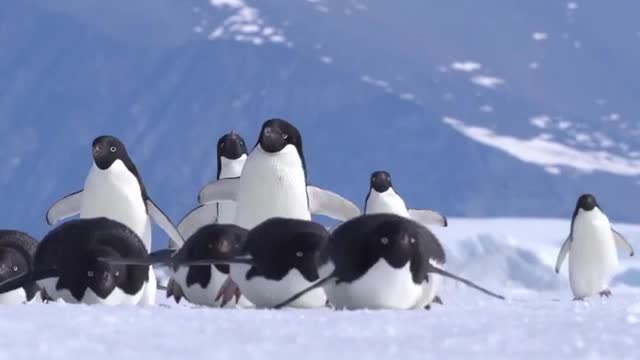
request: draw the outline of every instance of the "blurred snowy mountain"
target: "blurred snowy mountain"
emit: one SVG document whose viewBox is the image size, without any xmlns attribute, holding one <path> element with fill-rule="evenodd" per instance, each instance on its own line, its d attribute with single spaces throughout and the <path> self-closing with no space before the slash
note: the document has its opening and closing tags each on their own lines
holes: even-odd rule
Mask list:
<svg viewBox="0 0 640 360">
<path fill-rule="evenodd" d="M 4 5 L 0 15 L 0 177 L 5 206 L 0 212 L 3 227 L 24 229 L 39 237 L 47 230 L 43 214 L 54 200 L 81 187 L 91 163 L 89 146 L 94 137 L 107 132 L 122 138 L 127 144 L 152 196 L 176 221 L 195 204 L 197 189 L 215 175 L 215 142 L 220 135 L 234 128 L 253 144 L 260 124 L 269 117 L 283 117 L 295 123 L 303 133 L 311 182 L 336 191 L 363 205 L 370 172 L 385 168 L 392 173 L 396 187 L 412 207 L 433 207 L 450 216 L 569 216 L 579 193 L 594 192 L 613 221 L 640 221 L 635 198 L 639 195 L 640 155 L 637 90 L 640 79 L 640 29 L 632 15 L 640 12 L 640 3 L 570 2 L 449 1 L 417 0 L 401 2 L 353 0 L 262 1 L 250 0 L 112 0 L 23 0 Z"/>
</svg>

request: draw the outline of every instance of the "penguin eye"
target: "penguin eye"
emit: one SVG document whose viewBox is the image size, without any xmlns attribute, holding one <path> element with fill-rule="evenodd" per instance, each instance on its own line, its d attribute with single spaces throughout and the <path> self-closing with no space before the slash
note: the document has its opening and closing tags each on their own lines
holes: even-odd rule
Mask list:
<svg viewBox="0 0 640 360">
<path fill-rule="evenodd" d="M 14 266 L 13 269 L 14 271 L 18 271 L 18 266 Z"/>
<path fill-rule="evenodd" d="M 87 275 L 89 276 L 87 277 L 93 277 L 94 273 L 92 271 L 88 271 Z"/>
<path fill-rule="evenodd" d="M 115 146 L 111 146 L 113 147 L 110 147 L 110 151 L 113 153 L 114 153 L 118 150 L 117 149 Z"/>
<path fill-rule="evenodd" d="M 288 138 L 288 134 L 284 133 L 283 133 L 282 137 L 283 135 L 283 139 L 287 139 Z"/>
<path fill-rule="evenodd" d="M 120 271 L 116 271 L 115 274 L 116 277 L 118 277 L 120 273 L 118 272 Z"/>
<path fill-rule="evenodd" d="M 389 239 L 386 237 L 382 237 L 380 240 L 382 244 L 386 245 L 387 243 L 388 245 Z"/>
<path fill-rule="evenodd" d="M 303 253 L 302 251 L 298 251 L 297 253 L 296 251 L 296 255 L 298 258 L 302 258 L 303 257 Z"/>
<path fill-rule="evenodd" d="M 415 238 L 411 238 L 410 240 L 410 244 L 411 242 L 412 244 L 415 243 L 416 239 L 415 241 Z"/>
</svg>

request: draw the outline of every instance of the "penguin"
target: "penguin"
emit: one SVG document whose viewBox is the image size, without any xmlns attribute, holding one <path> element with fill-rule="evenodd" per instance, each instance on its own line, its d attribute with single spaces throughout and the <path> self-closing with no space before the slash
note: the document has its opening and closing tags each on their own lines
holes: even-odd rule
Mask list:
<svg viewBox="0 0 640 360">
<path fill-rule="evenodd" d="M 102 218 L 78 219 L 65 222 L 48 233 L 39 244 L 35 252 L 32 270 L 0 283 L 0 293 L 6 293 L 36 281 L 53 300 L 61 299 L 68 303 L 116 305 L 137 305 L 142 297 L 149 279 L 148 268 L 136 266 L 114 265 L 102 261 L 101 257 L 143 257 L 148 253 L 142 239 L 132 230 L 124 224 L 107 218 Z"/>
<path fill-rule="evenodd" d="M 283 119 L 270 119 L 263 123 L 257 142 L 247 158 L 240 177 L 224 179 L 206 185 L 199 194 L 199 203 L 206 204 L 221 201 L 235 201 L 237 206 L 234 224 L 249 229 L 272 217 L 283 217 L 310 221 L 312 214 L 324 215 L 340 220 L 346 220 L 360 215 L 360 209 L 352 203 L 336 194 L 308 184 L 307 179 L 307 170 L 301 134 L 295 126 Z M 243 280 L 246 276 L 246 267 L 230 266 L 231 280 L 243 282 L 240 289 L 243 294 L 250 292 L 254 293 L 254 289 L 246 288 L 250 284 Z M 225 286 L 223 292 L 234 293 Z"/>
<path fill-rule="evenodd" d="M 0 283 L 25 274 L 29 272 L 33 269 L 33 258 L 37 245 L 37 241 L 29 235 L 23 232 L 12 230 L 0 230 Z M 0 305 L 10 305 L 28 303 L 35 300 L 40 290 L 37 284 L 34 281 L 26 283 L 21 287 L 6 293 L 0 294 Z"/>
<path fill-rule="evenodd" d="M 135 165 L 129 156 L 125 146 L 118 138 L 111 136 L 100 136 L 93 141 L 92 150 L 94 163 L 85 182 L 84 189 L 66 196 L 54 204 L 49 210 L 46 217 L 50 226 L 61 220 L 79 214 L 81 218 L 88 218 L 105 217 L 118 221 L 132 229 L 142 240 L 147 250 L 151 252 L 151 218 L 155 221 L 170 237 L 177 247 L 185 241 L 171 221 L 150 197 Z M 141 300 L 141 304 L 150 305 L 155 302 L 156 280 L 153 269 L 149 267 L 149 288 Z"/>
<path fill-rule="evenodd" d="M 410 218 L 424 225 L 436 225 L 446 227 L 449 225 L 446 217 L 435 211 L 431 210 L 426 210 L 408 209 L 402 197 L 394 190 L 390 173 L 386 171 L 376 171 L 372 173 L 370 180 L 370 188 L 365 201 L 365 214 L 389 213 Z M 440 275 L 433 273 L 428 274 L 429 279 L 423 284 L 424 290 L 424 295 L 422 301 L 415 306 L 419 308 L 429 308 L 432 302 L 442 303 L 441 299 L 435 297 L 440 289 L 443 280 Z"/>
<path fill-rule="evenodd" d="M 190 302 L 201 305 L 212 305 L 212 300 L 217 297 L 218 292 L 228 275 L 228 266 L 217 266 L 211 266 L 210 271 L 203 267 L 178 269 L 175 273 L 177 277 L 172 277 L 167 285 L 167 298 L 173 297 L 178 304 L 182 297 L 186 297 Z M 188 213 L 178 224 L 178 230 L 184 239 L 188 239 L 199 229 L 203 226 L 214 223 L 223 224 L 230 224 L 234 221 L 236 204 L 232 202 L 226 201 L 202 205 Z M 244 140 L 238 133 L 232 132 L 224 135 L 217 141 L 217 180 L 235 177 L 239 177 L 247 157 L 247 148 Z M 201 288 L 191 286 L 186 283 L 187 277 L 193 279 L 194 275 L 199 277 L 196 283 L 201 284 Z M 247 306 L 251 305 L 243 298 L 238 301 L 238 305 Z M 215 292 L 212 294 L 202 294 L 203 291 Z M 203 302 L 198 301 L 203 298 Z M 195 292 L 190 294 L 191 290 Z"/>
<path fill-rule="evenodd" d="M 231 259 L 244 254 L 243 250 L 248 231 L 235 225 L 229 224 L 209 224 L 199 228 L 176 253 L 169 264 L 171 271 L 171 278 L 174 282 L 174 291 L 178 291 L 176 295 L 180 295 L 193 304 L 211 306 L 216 306 L 220 305 L 218 293 L 229 273 L 229 264 L 218 264 L 206 266 L 184 266 L 179 264 L 208 259 Z M 240 293 L 235 295 L 240 298 Z M 242 304 L 246 306 L 251 304 Z"/>
<path fill-rule="evenodd" d="M 247 232 L 243 242 L 243 229 L 234 225 L 213 224 L 200 228 L 176 255 L 165 259 L 152 255 L 142 259 L 133 259 L 119 258 L 106 260 L 114 263 L 146 265 L 161 263 L 174 267 L 189 266 L 193 268 L 224 264 L 233 265 L 229 271 L 234 271 L 234 266 L 238 266 L 237 273 L 243 275 L 235 277 L 241 289 L 248 289 L 243 293 L 257 308 L 271 308 L 296 294 L 300 289 L 311 285 L 320 279 L 320 266 L 328 261 L 325 249 L 328 241 L 328 231 L 321 225 L 312 221 L 278 217 L 268 219 Z M 287 304 L 292 307 L 305 308 L 323 307 L 326 303 L 326 296 L 321 289 L 317 289 Z"/>
<path fill-rule="evenodd" d="M 599 205 L 594 195 L 590 194 L 583 194 L 578 199 L 572 217 L 570 232 L 559 252 L 556 263 L 555 270 L 558 274 L 567 254 L 569 254 L 569 276 L 570 284 L 575 300 L 583 300 L 588 297 L 598 294 L 605 297 L 612 296 L 609 287 L 609 283 L 618 266 L 617 247 L 623 250 L 631 256 L 635 255 L 633 248 L 623 235 L 613 229 L 608 218 Z"/>
<path fill-rule="evenodd" d="M 326 254 L 320 255 L 320 259 L 329 258 L 320 268 L 320 273 L 324 278 L 275 307 L 279 309 L 309 292 L 323 287 L 331 305 L 337 309 L 392 309 L 403 310 L 414 309 L 423 296 L 423 283 L 428 280 L 428 273 L 434 273 L 456 280 L 499 299 L 503 297 L 478 286 L 470 281 L 441 269 L 445 262 L 445 253 L 438 239 L 423 225 L 405 217 L 393 214 L 379 214 L 363 215 L 339 225 L 329 237 L 325 250 Z"/>
</svg>

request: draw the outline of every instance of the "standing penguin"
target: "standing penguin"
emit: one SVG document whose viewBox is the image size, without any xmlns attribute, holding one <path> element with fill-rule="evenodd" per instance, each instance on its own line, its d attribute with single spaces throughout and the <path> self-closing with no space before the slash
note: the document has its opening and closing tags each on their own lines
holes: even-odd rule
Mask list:
<svg viewBox="0 0 640 360">
<path fill-rule="evenodd" d="M 61 299 L 69 303 L 117 305 L 123 304 L 136 305 L 142 297 L 149 279 L 148 268 L 136 266 L 114 265 L 102 261 L 101 257 L 144 257 L 148 252 L 139 236 L 128 227 L 116 221 L 104 218 L 70 220 L 49 232 L 39 244 L 34 255 L 33 269 L 0 284 L 0 293 L 6 293 L 24 286 L 35 281 L 43 288 L 49 298 L 56 300 Z"/>
<path fill-rule="evenodd" d="M 426 226 L 431 225 L 448 226 L 447 218 L 435 211 L 431 210 L 427 210 L 407 209 L 404 201 L 400 195 L 395 191 L 393 187 L 390 173 L 386 171 L 377 171 L 372 173 L 370 181 L 370 188 L 365 201 L 365 214 L 371 214 L 388 213 L 406 217 L 414 220 Z M 427 277 L 427 281 L 423 284 L 424 294 L 422 301 L 416 306 L 420 308 L 429 307 L 432 302 L 442 303 L 441 299 L 436 296 L 440 289 L 443 280 L 440 275 L 433 273 L 429 273 Z"/>
<path fill-rule="evenodd" d="M 167 285 L 167 297 L 173 297 L 177 303 L 184 295 L 192 303 L 203 305 L 212 305 L 212 301 L 216 298 L 221 285 L 228 276 L 228 266 L 212 266 L 209 270 L 200 266 L 197 270 L 186 268 L 175 271 L 176 277 L 172 277 Z M 222 201 L 200 206 L 188 213 L 178 224 L 178 229 L 183 238 L 188 239 L 199 229 L 204 226 L 212 223 L 225 224 L 232 224 L 235 217 L 236 203 L 228 201 Z M 247 157 L 247 149 L 244 139 L 234 131 L 221 137 L 217 143 L 217 180 L 229 178 L 239 177 Z M 190 286 L 186 286 L 187 273 L 191 274 L 189 278 L 198 277 L 197 281 Z M 250 305 L 246 299 L 241 299 L 242 305 Z M 203 291 L 210 291 L 214 294 L 202 294 Z M 203 288 L 199 289 L 194 284 L 201 284 Z M 190 290 L 196 293 L 189 294 Z M 221 273 L 223 269 L 227 271 Z M 203 302 L 198 301 L 203 298 Z"/>
<path fill-rule="evenodd" d="M 320 269 L 323 278 L 311 286 L 275 307 L 285 306 L 307 293 L 320 287 L 324 287 L 330 304 L 339 309 L 414 309 L 423 296 L 423 285 L 429 273 L 434 273 L 460 281 L 489 295 L 500 299 L 504 298 L 444 270 L 440 266 L 445 264 L 445 253 L 437 238 L 424 226 L 410 219 L 392 214 L 375 214 L 357 217 L 338 226 L 329 238 L 326 254 L 320 254 L 319 259 L 329 258 Z"/>
<path fill-rule="evenodd" d="M 311 214 L 321 214 L 341 220 L 347 220 L 360 214 L 359 208 L 347 200 L 331 192 L 307 184 L 307 171 L 300 132 L 289 122 L 279 119 L 270 119 L 263 124 L 256 145 L 249 155 L 239 178 L 223 179 L 205 186 L 198 197 L 201 204 L 206 204 L 218 201 L 235 201 L 237 205 L 234 224 L 249 229 L 272 217 L 280 217 L 304 220 L 311 220 Z M 240 288 L 243 294 L 255 292 L 247 287 L 251 285 L 243 280 L 247 276 L 245 267 L 230 265 L 231 280 L 243 282 Z M 225 286 L 223 290 L 228 294 L 234 292 Z"/>
<path fill-rule="evenodd" d="M 55 203 L 47 213 L 47 221 L 51 226 L 60 220 L 79 214 L 81 218 L 87 218 L 106 217 L 117 221 L 127 226 L 140 236 L 147 250 L 151 251 L 151 218 L 170 236 L 174 243 L 181 245 L 184 241 L 180 234 L 171 221 L 149 196 L 142 180 L 135 165 L 129 156 L 124 144 L 118 139 L 112 136 L 100 136 L 93 141 L 93 157 L 94 163 L 85 182 L 84 189 L 69 195 Z M 149 287 L 141 300 L 141 304 L 151 304 L 155 303 L 156 281 L 153 269 L 149 268 Z"/>
<path fill-rule="evenodd" d="M 106 260 L 112 263 L 145 265 L 161 263 L 177 268 L 191 267 L 190 272 L 199 267 L 208 268 L 211 264 L 241 266 L 240 272 L 245 275 L 237 278 L 241 288 L 248 289 L 245 295 L 259 308 L 271 308 L 296 294 L 299 290 L 311 285 L 320 279 L 320 267 L 328 261 L 325 250 L 329 235 L 324 226 L 310 221 L 286 218 L 271 218 L 254 227 L 249 232 L 235 225 L 210 224 L 199 229 L 176 255 L 164 259 L 154 253 L 142 259 L 133 259 L 119 258 Z M 317 289 L 287 304 L 292 307 L 305 308 L 320 307 L 326 305 L 326 295 L 322 289 Z"/>
<path fill-rule="evenodd" d="M 582 194 L 578 200 L 572 218 L 570 233 L 561 248 L 557 258 L 555 270 L 558 274 L 566 255 L 569 254 L 569 278 L 572 291 L 574 295 L 574 300 L 580 300 L 597 294 L 608 297 L 612 295 L 608 285 L 618 265 L 618 259 L 616 247 L 622 249 L 630 255 L 634 256 L 634 250 L 627 240 L 619 233 L 612 228 L 608 218 L 599 206 L 594 196 L 590 194 Z"/>
<path fill-rule="evenodd" d="M 0 230 L 0 283 L 4 282 L 13 278 L 18 277 L 30 272 L 33 268 L 33 258 L 37 245 L 37 241 L 26 233 L 10 230 Z M 36 296 L 39 291 L 38 285 L 34 282 L 27 282 L 21 287 L 5 293 L 0 294 L 0 304 L 5 305 L 26 303 L 32 301 Z"/>
</svg>

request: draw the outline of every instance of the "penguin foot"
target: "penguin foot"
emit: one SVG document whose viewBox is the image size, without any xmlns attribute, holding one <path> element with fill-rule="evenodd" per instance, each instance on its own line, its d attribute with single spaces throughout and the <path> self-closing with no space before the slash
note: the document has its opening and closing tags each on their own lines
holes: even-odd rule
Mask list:
<svg viewBox="0 0 640 360">
<path fill-rule="evenodd" d="M 240 290 L 237 284 L 229 277 L 227 278 L 221 287 L 214 301 L 222 300 L 220 307 L 224 307 L 235 297 L 236 304 L 238 303 L 241 296 Z"/>
<path fill-rule="evenodd" d="M 606 289 L 602 291 L 598 294 L 602 297 L 604 297 L 608 298 L 612 296 L 612 294 L 610 290 L 608 289 Z"/>
<path fill-rule="evenodd" d="M 576 297 L 572 300 L 575 301 L 579 301 L 584 302 L 584 300 L 585 302 L 584 297 Z"/>
<path fill-rule="evenodd" d="M 443 305 L 444 305 L 442 300 L 439 296 L 435 296 L 433 300 L 432 299 L 432 303 Z"/>
</svg>

